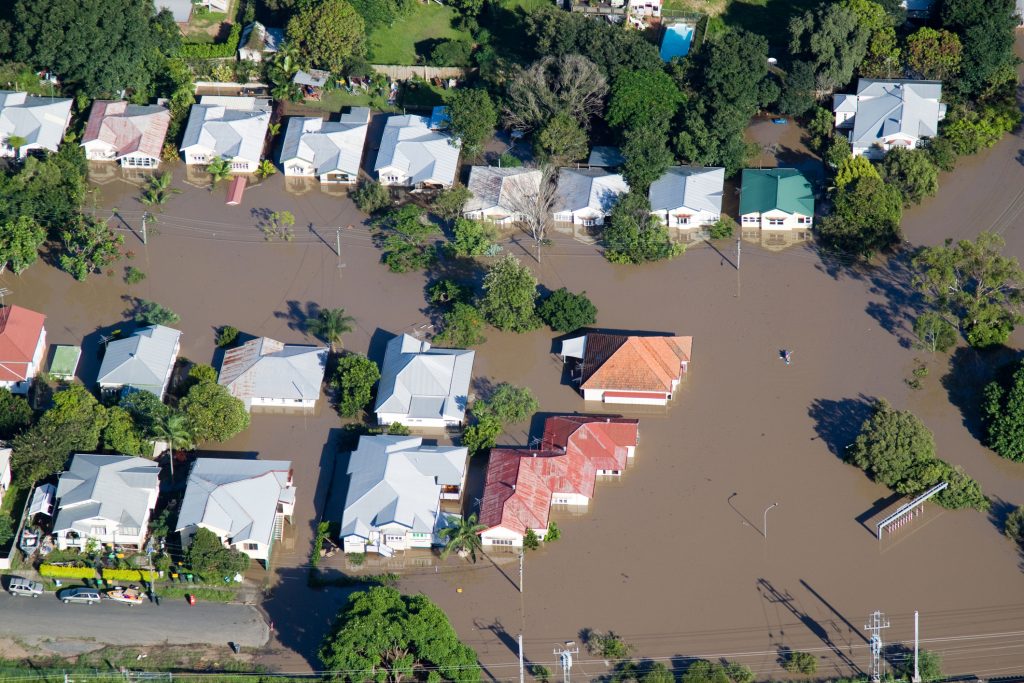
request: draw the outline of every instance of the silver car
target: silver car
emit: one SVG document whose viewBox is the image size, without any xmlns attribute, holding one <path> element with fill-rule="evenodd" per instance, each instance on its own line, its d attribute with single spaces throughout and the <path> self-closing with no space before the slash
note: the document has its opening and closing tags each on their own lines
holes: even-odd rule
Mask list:
<svg viewBox="0 0 1024 683">
<path fill-rule="evenodd" d="M 39 597 L 43 591 L 43 585 L 39 582 L 33 581 L 20 577 L 15 576 L 10 578 L 8 586 L 8 591 L 15 596 L 24 596 Z"/>
<path fill-rule="evenodd" d="M 58 597 L 64 604 L 75 603 L 83 603 L 91 605 L 100 601 L 100 593 L 95 589 L 84 587 L 75 587 L 63 590 L 58 593 Z"/>
</svg>

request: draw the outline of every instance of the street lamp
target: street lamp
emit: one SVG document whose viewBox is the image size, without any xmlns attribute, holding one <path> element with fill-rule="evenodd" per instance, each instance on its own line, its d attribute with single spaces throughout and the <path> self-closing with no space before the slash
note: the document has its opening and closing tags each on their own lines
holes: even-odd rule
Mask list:
<svg viewBox="0 0 1024 683">
<path fill-rule="evenodd" d="M 766 541 L 767 539 L 767 515 L 768 511 L 778 506 L 779 504 L 777 501 L 766 508 L 763 515 L 763 535 Z"/>
</svg>

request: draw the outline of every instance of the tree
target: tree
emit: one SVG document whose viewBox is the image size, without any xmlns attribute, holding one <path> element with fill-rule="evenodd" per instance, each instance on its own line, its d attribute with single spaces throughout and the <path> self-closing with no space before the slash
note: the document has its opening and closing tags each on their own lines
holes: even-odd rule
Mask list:
<svg viewBox="0 0 1024 683">
<path fill-rule="evenodd" d="M 498 112 L 487 91 L 481 88 L 462 88 L 452 91 L 446 99 L 448 110 L 448 118 L 447 127 L 455 138 L 461 141 L 463 152 L 467 157 L 474 157 L 479 154 L 485 141 L 489 139 L 493 134 L 498 122 Z"/>
<path fill-rule="evenodd" d="M 791 64 L 786 74 L 778 103 L 779 112 L 801 117 L 817 105 L 816 88 L 816 75 L 814 66 L 811 62 L 802 60 L 795 60 Z M 829 123 L 834 126 L 834 120 Z"/>
<path fill-rule="evenodd" d="M 711 662 L 704 660 L 697 660 L 692 663 L 681 678 L 681 683 L 730 683 L 730 679 L 724 666 L 717 662 Z"/>
<path fill-rule="evenodd" d="M 667 229 L 650 212 L 650 205 L 646 194 L 631 191 L 622 197 L 612 210 L 603 234 L 605 258 L 613 263 L 627 263 L 636 264 L 673 258 L 683 253 L 684 249 L 682 245 L 672 242 Z"/>
<path fill-rule="evenodd" d="M 948 172 L 953 170 L 956 164 L 957 154 L 952 142 L 946 137 L 928 139 L 924 148 L 932 161 L 940 170 Z"/>
<path fill-rule="evenodd" d="M 558 112 L 541 128 L 535 139 L 535 146 L 539 157 L 549 161 L 556 165 L 569 163 L 586 157 L 589 149 L 589 139 L 585 131 L 574 117 L 567 112 Z"/>
<path fill-rule="evenodd" d="M 477 422 L 464 429 L 460 444 L 467 448 L 468 454 L 472 456 L 492 448 L 503 431 L 503 427 L 499 419 L 489 414 L 477 416 Z"/>
<path fill-rule="evenodd" d="M 477 551 L 482 549 L 482 544 L 479 533 L 489 528 L 485 525 L 477 523 L 477 513 L 471 513 L 468 517 L 459 519 L 454 525 L 443 528 L 438 532 L 439 537 L 445 541 L 445 546 L 441 552 L 441 559 L 445 558 L 454 550 L 461 554 L 467 553 L 475 564 L 477 559 L 476 555 Z"/>
<path fill-rule="evenodd" d="M 486 401 L 476 401 L 473 405 L 472 411 L 475 416 L 480 417 L 487 416 L 495 418 L 504 424 L 512 424 L 522 422 L 539 409 L 539 403 L 529 388 L 515 386 L 508 383 L 500 383 Z"/>
<path fill-rule="evenodd" d="M 584 292 L 579 294 L 571 293 L 564 287 L 551 293 L 538 307 L 538 313 L 541 319 L 553 330 L 557 332 L 571 332 L 596 322 L 597 309 Z"/>
<path fill-rule="evenodd" d="M 753 683 L 755 679 L 755 674 L 748 666 L 737 663 L 729 663 L 725 665 L 726 676 L 734 683 Z"/>
<path fill-rule="evenodd" d="M 288 41 L 294 44 L 305 61 L 337 73 L 342 72 L 347 61 L 354 56 L 361 56 L 365 51 L 365 26 L 362 18 L 346 0 L 324 0 L 318 3 L 308 3 L 301 6 L 288 22 L 286 32 Z"/>
<path fill-rule="evenodd" d="M 952 106 L 945 120 L 942 135 L 948 140 L 953 151 L 959 155 L 974 154 L 995 144 L 1004 134 L 1013 131 L 1021 120 L 1021 113 L 1014 103 L 1007 101 L 981 105 L 972 109 L 960 104 Z"/>
<path fill-rule="evenodd" d="M 916 493 L 924 489 L 933 479 L 922 481 L 920 474 L 936 461 L 934 440 L 931 432 L 918 418 L 908 411 L 896 411 L 883 399 L 875 403 L 872 415 L 863 424 L 859 435 L 846 451 L 846 460 L 863 469 L 877 481 L 901 493 Z"/>
<path fill-rule="evenodd" d="M 80 452 L 90 452 L 98 449 L 101 434 L 107 423 L 106 410 L 86 388 L 76 384 L 54 394 L 52 406 L 40 418 L 39 425 L 51 425 L 70 435 L 73 449 Z"/>
<path fill-rule="evenodd" d="M 135 391 L 124 394 L 121 398 L 118 405 L 129 413 L 133 422 L 141 431 L 147 439 L 153 439 L 157 437 L 157 423 L 166 423 L 166 416 L 171 412 L 170 408 L 152 393 L 145 391 Z"/>
<path fill-rule="evenodd" d="M 141 196 L 140 201 L 147 206 L 161 206 L 167 202 L 173 194 L 179 194 L 180 190 L 172 187 L 173 176 L 169 171 L 161 174 L 150 176 Z"/>
<path fill-rule="evenodd" d="M 473 46 L 469 41 L 460 39 L 448 39 L 437 43 L 430 53 L 429 62 L 432 66 L 445 67 L 465 67 L 470 66 Z"/>
<path fill-rule="evenodd" d="M 483 334 L 485 320 L 477 308 L 467 303 L 456 302 L 451 309 L 444 314 L 440 332 L 434 338 L 435 343 L 441 346 L 456 348 L 466 348 L 484 343 L 487 339 Z"/>
<path fill-rule="evenodd" d="M 811 147 L 820 153 L 826 149 L 830 141 L 833 139 L 835 131 L 835 122 L 834 115 L 830 110 L 820 106 L 816 106 L 806 125 L 807 132 L 810 138 Z M 845 139 L 845 136 L 835 136 L 839 139 Z"/>
<path fill-rule="evenodd" d="M 8 440 L 30 426 L 33 418 L 33 412 L 27 400 L 23 397 L 14 395 L 8 388 L 0 388 L 0 439 Z"/>
<path fill-rule="evenodd" d="M 231 346 L 237 339 L 240 333 L 238 329 L 229 325 L 224 325 L 217 329 L 215 343 L 218 348 L 225 348 Z"/>
<path fill-rule="evenodd" d="M 873 78 L 891 78 L 900 67 L 900 50 L 897 43 L 895 27 L 900 22 L 879 3 L 871 0 L 843 0 L 842 5 L 853 14 L 861 25 L 869 31 L 866 54 L 864 60 L 859 66 L 859 72 L 862 77 Z"/>
<path fill-rule="evenodd" d="M 191 569 L 205 579 L 214 580 L 230 577 L 244 572 L 248 569 L 250 562 L 249 556 L 237 550 L 226 548 L 223 542 L 215 533 L 204 527 L 199 527 L 193 535 L 186 554 L 186 558 Z"/>
<path fill-rule="evenodd" d="M 146 441 L 144 436 L 134 423 L 130 413 L 117 405 L 107 409 L 108 422 L 103 432 L 102 441 L 103 449 L 123 454 L 139 456 L 144 455 L 150 455 L 152 451 L 151 445 Z"/>
<path fill-rule="evenodd" d="M 1024 461 L 1024 367 L 1019 364 L 1008 382 L 996 380 L 985 386 L 982 407 L 983 419 L 986 430 L 986 445 L 1002 457 L 1019 462 Z"/>
<path fill-rule="evenodd" d="M 479 680 L 481 676 L 476 653 L 461 642 L 444 613 L 424 595 L 403 595 L 393 588 L 376 586 L 352 594 L 347 605 L 340 611 L 331 630 L 324 639 L 320 649 L 320 657 L 325 669 L 343 673 L 327 675 L 331 679 L 346 679 L 345 671 L 367 672 L 366 676 L 375 680 L 400 681 L 406 679 L 427 679 L 427 672 L 436 673 L 436 679 L 465 683 Z"/>
<path fill-rule="evenodd" d="M 480 310 L 486 320 L 492 325 L 502 331 L 524 332 L 535 329 L 540 325 L 536 315 L 537 281 L 533 273 L 514 256 L 508 255 L 491 266 L 483 280 L 484 295 L 480 305 Z"/>
<path fill-rule="evenodd" d="M 432 211 L 440 217 L 448 221 L 454 220 L 460 216 L 467 201 L 472 197 L 472 193 L 464 185 L 457 185 L 441 191 L 437 196 L 432 204 Z"/>
<path fill-rule="evenodd" d="M 663 70 L 656 71 L 621 71 L 614 80 L 606 118 L 607 123 L 614 127 L 634 128 L 654 122 L 667 122 L 673 118 L 677 108 L 684 98 L 673 79 Z"/>
<path fill-rule="evenodd" d="M 90 392 L 80 385 L 73 385 L 54 394 L 52 407 L 46 411 L 35 425 L 13 438 L 12 471 L 19 485 L 27 486 L 62 470 L 71 452 L 92 452 L 98 449 L 101 434 L 108 422 L 107 411 Z"/>
<path fill-rule="evenodd" d="M 866 55 L 871 31 L 854 12 L 843 5 L 826 3 L 791 20 L 789 25 L 790 39 L 790 51 L 794 56 L 809 62 L 814 68 L 816 91 L 826 95 L 837 87 L 848 83 Z"/>
<path fill-rule="evenodd" d="M 819 227 L 820 235 L 827 245 L 840 251 L 867 258 L 897 242 L 901 237 L 900 227 L 903 198 L 898 188 L 884 183 L 876 172 L 856 178 L 835 193 L 833 213 L 821 220 Z"/>
<path fill-rule="evenodd" d="M 938 190 L 938 170 L 925 149 L 908 149 L 897 147 L 887 152 L 882 162 L 882 175 L 886 182 L 895 186 L 900 190 L 904 200 L 904 206 L 908 207 L 912 204 L 919 204 L 924 198 L 934 196 Z"/>
<path fill-rule="evenodd" d="M 629 187 L 635 192 L 646 193 L 652 183 L 662 176 L 673 162 L 673 157 L 668 144 L 668 131 L 666 125 L 659 123 L 636 126 L 628 130 L 624 135 L 625 140 L 622 150 L 625 161 L 623 168 L 623 175 Z"/>
<path fill-rule="evenodd" d="M 955 345 L 958 337 L 957 329 L 939 313 L 932 311 L 927 311 L 915 318 L 913 326 L 914 333 L 918 338 L 920 347 L 933 353 L 938 352 L 944 353 Z"/>
<path fill-rule="evenodd" d="M 786 671 L 793 673 L 800 673 L 806 675 L 811 675 L 817 672 L 817 658 L 812 653 L 799 651 L 790 651 L 785 660 L 783 667 Z"/>
<path fill-rule="evenodd" d="M 865 156 L 850 156 L 842 160 L 842 161 L 837 167 L 836 174 L 834 180 L 837 189 L 842 189 L 854 181 L 862 177 L 869 177 L 880 178 L 879 174 L 872 163 Z"/>
<path fill-rule="evenodd" d="M 472 290 L 469 285 L 449 279 L 442 279 L 431 285 L 428 289 L 428 301 L 432 304 L 441 307 L 458 303 L 470 303 L 472 299 Z"/>
<path fill-rule="evenodd" d="M 8 515 L 0 516 L 0 547 L 6 546 L 6 545 L 13 537 L 15 532 L 14 527 L 14 520 L 12 516 Z"/>
<path fill-rule="evenodd" d="M 526 550 L 535 550 L 539 548 L 541 539 L 532 528 L 527 528 L 526 532 L 523 539 L 523 548 Z"/>
<path fill-rule="evenodd" d="M 848 138 L 841 136 L 837 136 L 830 142 L 823 155 L 823 161 L 832 168 L 837 169 L 848 159 L 852 157 L 852 148 Z"/>
<path fill-rule="evenodd" d="M 189 416 L 182 412 L 166 409 L 159 412 L 153 411 L 149 431 L 153 438 L 167 443 L 169 454 L 169 461 L 171 478 L 173 482 L 174 476 L 175 451 L 194 448 L 197 434 Z"/>
<path fill-rule="evenodd" d="M 265 159 L 260 161 L 254 174 L 260 179 L 265 179 L 275 174 L 277 170 L 272 161 Z"/>
<path fill-rule="evenodd" d="M 961 73 L 955 85 L 965 97 L 971 99 L 988 94 L 1003 85 L 1017 79 L 1013 67 L 1015 59 L 1013 48 L 1015 25 L 1015 3 L 1011 0 L 946 0 L 941 4 L 940 15 L 942 27 L 957 34 L 962 44 Z"/>
<path fill-rule="evenodd" d="M 483 222 L 465 218 L 457 218 L 453 227 L 453 239 L 448 246 L 451 253 L 457 257 L 470 257 L 491 255 L 495 245 L 493 238 L 493 229 L 487 224 Z"/>
<path fill-rule="evenodd" d="M 429 237 L 439 233 L 438 226 L 424 219 L 423 210 L 412 204 L 406 204 L 383 215 L 377 222 L 379 232 L 375 239 L 382 250 L 382 260 L 392 272 L 403 273 L 428 267 L 436 258 L 435 250 L 425 242 Z"/>
<path fill-rule="evenodd" d="M 217 185 L 220 181 L 225 180 L 231 177 L 232 173 L 231 163 L 225 157 L 220 156 L 215 158 L 207 165 L 206 170 L 210 176 L 212 185 Z"/>
<path fill-rule="evenodd" d="M 350 353 L 342 356 L 339 360 L 330 384 L 336 393 L 337 409 L 340 415 L 344 417 L 355 417 L 364 409 L 371 400 L 373 387 L 380 378 L 380 372 L 376 363 L 359 354 Z"/>
<path fill-rule="evenodd" d="M 1004 534 L 1019 546 L 1024 548 L 1024 506 L 1019 506 L 1009 513 L 1004 523 Z"/>
<path fill-rule="evenodd" d="M 586 643 L 587 650 L 592 654 L 610 660 L 622 660 L 628 658 L 635 648 L 631 645 L 625 643 L 621 636 L 611 631 L 604 633 L 595 631 L 591 631 L 587 634 Z"/>
<path fill-rule="evenodd" d="M 1005 243 L 997 233 L 981 232 L 975 241 L 961 240 L 954 244 L 949 240 L 942 246 L 924 248 L 911 260 L 914 273 L 912 284 L 938 312 L 955 321 L 971 346 L 980 348 L 1005 343 L 1015 326 L 1023 320 L 1020 311 L 1024 296 L 1020 288 L 1024 283 L 1024 272 L 1015 258 L 1001 255 L 1001 251 Z"/>
<path fill-rule="evenodd" d="M 943 80 L 957 75 L 960 69 L 963 48 L 958 35 L 952 32 L 941 29 L 937 30 L 929 27 L 923 27 L 906 37 L 906 55 L 908 67 L 925 79 Z"/>
<path fill-rule="evenodd" d="M 354 318 L 346 314 L 344 308 L 320 309 L 315 317 L 310 318 L 305 321 L 305 332 L 329 343 L 332 354 L 336 347 L 341 348 L 341 339 L 344 334 L 354 331 Z"/>
<path fill-rule="evenodd" d="M 121 255 L 120 249 L 124 240 L 123 236 L 114 234 L 106 223 L 95 219 L 79 215 L 71 221 L 71 227 L 61 232 L 62 252 L 59 257 L 60 267 L 78 280 L 84 281 L 90 273 L 98 272 L 118 259 Z"/>
<path fill-rule="evenodd" d="M 598 114 L 602 110 L 604 97 L 607 92 L 607 80 L 595 64 L 579 54 L 569 54 L 562 58 L 546 57 L 534 63 L 514 76 L 508 84 L 503 114 L 506 125 L 511 128 L 526 131 L 541 128 L 559 114 L 568 114 L 582 127 L 587 128 L 591 116 Z"/>
<path fill-rule="evenodd" d="M 390 205 L 391 201 L 390 194 L 387 188 L 379 183 L 371 179 L 365 179 L 360 181 L 356 189 L 351 195 L 354 202 L 361 212 L 372 214 Z"/>
<path fill-rule="evenodd" d="M 521 228 L 528 234 L 534 243 L 536 261 L 541 263 L 541 247 L 549 243 L 547 232 L 552 220 L 552 214 L 557 195 L 556 176 L 556 168 L 551 164 L 543 164 L 538 173 L 527 173 L 510 177 L 505 180 L 502 187 L 508 207 L 517 215 Z"/>
<path fill-rule="evenodd" d="M 218 373 L 216 369 L 207 364 L 196 363 L 192 365 L 187 376 L 189 387 L 199 383 L 208 382 L 217 382 L 218 378 Z"/>
<path fill-rule="evenodd" d="M 46 238 L 46 230 L 35 221 L 32 217 L 23 215 L 15 219 L 6 221 L 0 224 L 0 273 L 9 262 L 12 270 L 19 275 L 38 259 L 39 250 Z"/>
<path fill-rule="evenodd" d="M 170 325 L 180 322 L 180 316 L 170 309 L 165 307 L 158 303 L 153 301 L 142 299 L 137 299 L 135 305 L 134 320 L 141 325 Z"/>
<path fill-rule="evenodd" d="M 144 101 L 154 93 L 154 76 L 164 66 L 165 58 L 178 50 L 180 35 L 169 12 L 154 13 L 153 5 L 129 0 L 96 0 L 88 3 L 77 0 L 18 0 L 13 6 L 12 49 L 16 59 L 57 73 L 63 85 L 90 98 L 119 96 L 122 91 L 128 91 Z"/>
<path fill-rule="evenodd" d="M 226 388 L 214 382 L 201 382 L 191 387 L 180 403 L 181 411 L 186 417 L 191 427 L 193 436 L 196 442 L 214 441 L 223 442 L 249 427 L 250 417 L 244 403 L 230 394 Z"/>
<path fill-rule="evenodd" d="M 408 13 L 413 4 L 410 0 L 350 0 L 350 3 L 363 19 L 368 35 L 376 29 L 390 26 L 394 21 Z"/>
</svg>

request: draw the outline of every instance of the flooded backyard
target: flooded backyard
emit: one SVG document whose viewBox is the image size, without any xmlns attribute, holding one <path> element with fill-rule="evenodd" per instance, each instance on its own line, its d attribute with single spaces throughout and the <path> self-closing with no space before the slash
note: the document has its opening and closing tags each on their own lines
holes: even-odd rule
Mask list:
<svg viewBox="0 0 1024 683">
<path fill-rule="evenodd" d="M 1024 578 L 1019 555 L 997 527 L 1008 506 L 1024 504 L 1024 466 L 999 459 L 975 440 L 961 372 L 950 375 L 949 359 L 908 348 L 906 320 L 912 305 L 898 258 L 887 268 L 866 272 L 823 261 L 805 245 L 774 253 L 746 245 L 739 273 L 725 253 L 697 245 L 676 261 L 637 267 L 609 265 L 592 244 L 559 234 L 538 264 L 516 244 L 506 246 L 533 267 L 544 287 L 585 291 L 599 308 L 599 328 L 671 332 L 695 337 L 689 376 L 669 408 L 622 412 L 642 419 L 635 463 L 618 482 L 600 485 L 587 513 L 556 512 L 563 538 L 525 557 L 524 593 L 518 592 L 518 556 L 500 555 L 472 564 L 453 556 L 439 566 L 412 556 L 401 570 L 403 591 L 424 592 L 439 603 L 496 681 L 517 678 L 516 635 L 523 633 L 527 661 L 554 667 L 553 647 L 589 629 L 617 632 L 644 657 L 681 668 L 689 657 L 725 657 L 748 664 L 761 677 L 789 678 L 776 663 L 781 647 L 814 652 L 825 676 L 862 670 L 869 664 L 864 624 L 870 611 L 883 610 L 892 620 L 886 641 L 905 641 L 912 635 L 914 610 L 921 610 L 923 646 L 943 653 L 946 672 L 994 676 L 1024 670 Z M 83 284 L 44 264 L 0 276 L 9 302 L 46 312 L 50 344 L 85 342 L 80 378 L 95 382 L 100 335 L 121 325 L 132 296 L 157 301 L 181 314 L 182 355 L 201 363 L 215 359 L 214 331 L 221 324 L 288 342 L 303 342 L 302 322 L 320 307 L 343 307 L 357 322 L 343 345 L 379 360 L 388 337 L 426 325 L 423 274 L 393 275 L 382 266 L 363 217 L 346 198 L 311 187 L 289 194 L 280 175 L 248 189 L 242 206 L 225 206 L 226 183 L 212 191 L 175 166 L 176 195 L 147 227 L 147 244 L 142 244 L 138 188 L 116 179 L 99 186 L 98 213 L 117 208 L 133 259 Z M 278 633 L 262 662 L 282 672 L 316 669 L 315 648 L 348 593 L 341 588 L 310 589 L 306 582 L 311 536 L 330 485 L 342 422 L 323 400 L 308 414 L 254 414 L 251 428 L 218 449 L 293 460 L 298 497 L 294 523 L 273 559 L 264 609 Z M 852 440 L 874 396 L 913 411 L 935 432 L 939 456 L 965 468 L 994 500 L 994 515 L 934 510 L 880 544 L 872 525 L 896 500 L 837 455 Z M 906 214 L 907 239 L 918 245 L 995 228 L 1005 232 L 1013 254 L 1023 258 L 1024 167 L 1013 158 L 1022 139 L 1013 137 L 941 181 L 943 194 Z M 549 329 L 523 335 L 487 331 L 488 341 L 478 348 L 474 375 L 480 387 L 504 381 L 529 386 L 540 399 L 542 415 L 508 430 L 502 445 L 526 445 L 546 413 L 608 410 L 586 403 L 563 380 Z M 284 210 L 297 218 L 292 242 L 267 242 L 255 224 L 262 213 Z M 582 653 L 572 673 L 589 679 L 608 672 L 604 662 Z M 920 391 L 905 383 L 919 359 L 930 368 Z M 148 274 L 140 284 L 126 286 L 120 276 L 129 264 Z M 468 498 L 478 498 L 483 463 L 473 462 Z M 341 557 L 326 563 L 326 574 L 346 569 Z M 778 360 L 782 348 L 792 351 L 791 366 Z"/>
</svg>

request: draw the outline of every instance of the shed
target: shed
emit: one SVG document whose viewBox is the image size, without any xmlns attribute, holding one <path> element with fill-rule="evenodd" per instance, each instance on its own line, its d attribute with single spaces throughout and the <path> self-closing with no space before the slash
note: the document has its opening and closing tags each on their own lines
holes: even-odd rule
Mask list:
<svg viewBox="0 0 1024 683">
<path fill-rule="evenodd" d="M 238 205 L 241 203 L 246 185 L 246 178 L 237 175 L 231 182 L 228 188 L 226 204 L 232 206 Z"/>
<path fill-rule="evenodd" d="M 50 369 L 50 374 L 60 380 L 73 380 L 81 357 L 82 352 L 81 347 L 72 345 L 56 345 L 55 350 Z"/>
</svg>

